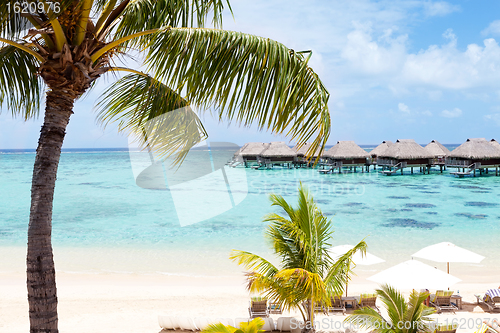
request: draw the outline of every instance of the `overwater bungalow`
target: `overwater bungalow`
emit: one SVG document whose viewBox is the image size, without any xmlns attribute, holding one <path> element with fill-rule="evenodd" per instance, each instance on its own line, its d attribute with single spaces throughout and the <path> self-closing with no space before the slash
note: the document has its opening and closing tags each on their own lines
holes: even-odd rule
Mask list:
<svg viewBox="0 0 500 333">
<path fill-rule="evenodd" d="M 271 142 L 261 153 L 258 158 L 259 166 L 260 167 L 264 166 L 268 168 L 272 167 L 274 165 L 287 165 L 288 167 L 292 167 L 297 158 L 297 153 L 283 142 Z"/>
<path fill-rule="evenodd" d="M 376 163 L 376 159 L 378 155 L 394 144 L 392 141 L 386 140 L 388 141 L 382 141 L 382 143 L 380 144 L 371 151 L 369 153 L 372 158 Z"/>
<path fill-rule="evenodd" d="M 309 160 L 306 159 L 306 155 L 311 146 L 311 143 L 305 143 L 299 150 L 298 145 L 292 148 L 297 154 L 297 164 L 302 165 L 311 165 L 320 155 L 320 148 L 317 149 L 313 154 Z"/>
<path fill-rule="evenodd" d="M 382 166 L 384 170 L 380 172 L 389 175 L 396 173 L 399 169 L 403 175 L 403 169 L 407 167 L 411 167 L 411 173 L 413 173 L 413 168 L 418 167 L 425 173 L 426 170 L 430 169 L 430 160 L 434 157 L 430 153 L 412 139 L 399 139 L 394 144 L 378 155 L 377 161 L 377 165 Z"/>
<path fill-rule="evenodd" d="M 487 174 L 489 168 L 495 168 L 496 175 L 498 175 L 500 163 L 500 144 L 494 140 L 488 141 L 484 138 L 474 138 L 469 139 L 457 148 L 450 152 L 446 159 L 446 167 L 458 168 L 458 172 L 451 172 L 460 177 L 471 174 L 476 175 L 476 169 L 482 174 L 484 170 Z"/>
<path fill-rule="evenodd" d="M 439 165 L 440 169 L 441 173 L 442 172 L 446 162 L 446 157 L 450 152 L 446 147 L 436 140 L 432 140 L 431 142 L 424 147 L 424 149 L 428 151 L 433 157 L 430 162 L 431 166 Z"/>
<path fill-rule="evenodd" d="M 368 167 L 367 159 L 371 156 L 365 150 L 360 147 L 353 141 L 338 141 L 336 145 L 331 148 L 323 154 L 324 164 L 327 168 L 327 169 L 319 171 L 323 173 L 332 172 L 336 169 L 340 172 L 343 167 L 347 167 L 354 168 L 355 173 L 357 167 L 360 166 L 363 170 Z"/>
<path fill-rule="evenodd" d="M 268 143 L 256 142 L 252 142 L 246 144 L 240 149 L 239 154 L 243 160 L 245 167 L 249 167 L 251 163 L 258 163 L 259 161 L 258 162 L 259 157 L 270 144 Z"/>
</svg>

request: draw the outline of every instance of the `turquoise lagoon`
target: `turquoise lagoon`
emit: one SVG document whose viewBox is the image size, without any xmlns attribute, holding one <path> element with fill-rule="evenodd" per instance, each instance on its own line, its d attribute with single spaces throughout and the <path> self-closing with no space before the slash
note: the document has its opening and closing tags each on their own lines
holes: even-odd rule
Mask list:
<svg viewBox="0 0 500 333">
<path fill-rule="evenodd" d="M 411 254 L 425 246 L 444 241 L 449 241 L 487 257 L 480 265 L 455 264 L 451 267 L 467 275 L 472 267 L 497 275 L 500 261 L 497 255 L 500 232 L 500 178 L 493 175 L 457 179 L 446 171 L 442 174 L 434 169 L 430 175 L 414 174 L 383 176 L 371 169 L 369 173 L 321 174 L 311 169 L 287 169 L 257 170 L 238 168 L 239 182 L 246 181 L 245 191 L 231 198 L 231 203 L 211 218 L 192 224 L 181 226 L 179 206 L 174 191 L 145 189 L 137 186 L 128 150 L 67 150 L 62 154 L 55 194 L 53 225 L 53 240 L 57 269 L 67 271 L 104 272 L 108 271 L 192 275 L 217 274 L 228 275 L 239 274 L 241 269 L 227 259 L 230 249 L 241 249 L 271 255 L 263 236 L 265 225 L 261 220 L 264 215 L 278 210 L 269 204 L 268 193 L 278 193 L 294 204 L 299 181 L 309 187 L 322 211 L 333 220 L 335 232 L 332 245 L 353 244 L 365 238 L 370 252 L 387 260 L 375 269 L 381 269 L 411 258 Z M 9 252 L 17 262 L 25 249 L 30 199 L 30 184 L 35 154 L 31 151 L 0 151 L 0 249 L 5 257 L 3 271 L 21 269 L 24 262 L 9 264 Z M 190 196 L 197 202 L 205 201 L 208 205 L 221 194 L 207 188 L 202 193 L 184 193 L 182 210 L 189 206 Z M 206 152 L 194 152 L 185 162 L 195 169 Z M 228 160 L 234 151 L 225 151 Z M 433 264 L 443 269 L 445 264 Z"/>
</svg>

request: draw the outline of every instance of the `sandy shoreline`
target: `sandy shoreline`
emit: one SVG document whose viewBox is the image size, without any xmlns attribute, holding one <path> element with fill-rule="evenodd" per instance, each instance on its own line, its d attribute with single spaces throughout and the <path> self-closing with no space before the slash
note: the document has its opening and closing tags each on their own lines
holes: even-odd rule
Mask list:
<svg viewBox="0 0 500 333">
<path fill-rule="evenodd" d="M 225 318 L 245 318 L 248 314 L 247 310 L 249 297 L 244 287 L 244 277 L 239 274 L 224 277 L 216 276 L 195 277 L 130 274 L 82 274 L 57 272 L 60 332 L 82 333 L 87 332 L 153 333 L 161 331 L 157 321 L 158 315 Z M 19 333 L 28 331 L 28 307 L 26 298 L 25 275 L 20 273 L 0 273 L 0 294 L 2 298 L 0 305 L 0 332 Z M 454 321 L 461 325 L 459 332 L 467 333 L 475 330 L 477 321 L 500 316 L 486 313 L 472 305 L 466 306 L 467 310 L 451 314 L 435 315 L 439 322 Z M 453 287 L 459 289 L 464 301 L 474 303 L 474 294 L 483 292 L 487 289 L 493 287 L 492 282 L 486 283 L 459 283 Z M 349 296 L 376 289 L 376 284 L 367 283 L 364 276 L 366 272 L 354 277 L 349 287 Z M 331 315 L 327 317 L 319 317 L 316 319 L 340 325 L 345 316 L 340 315 Z M 291 314 L 299 318 L 298 314 Z"/>
</svg>

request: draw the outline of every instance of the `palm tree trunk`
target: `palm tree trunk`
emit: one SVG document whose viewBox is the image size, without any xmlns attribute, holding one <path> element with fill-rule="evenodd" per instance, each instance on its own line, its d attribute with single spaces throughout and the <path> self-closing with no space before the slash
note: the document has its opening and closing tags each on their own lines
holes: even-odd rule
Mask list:
<svg viewBox="0 0 500 333">
<path fill-rule="evenodd" d="M 54 263 L 51 240 L 52 220 L 52 211 L 54 191 L 57 172 L 63 141 L 76 96 L 72 93 L 61 89 L 56 89 L 47 93 L 44 123 L 42 127 L 37 149 L 32 180 L 31 197 L 31 204 L 28 235 L 27 266 L 27 280 L 30 326 L 30 333 L 58 333 L 57 298 Z"/>
</svg>

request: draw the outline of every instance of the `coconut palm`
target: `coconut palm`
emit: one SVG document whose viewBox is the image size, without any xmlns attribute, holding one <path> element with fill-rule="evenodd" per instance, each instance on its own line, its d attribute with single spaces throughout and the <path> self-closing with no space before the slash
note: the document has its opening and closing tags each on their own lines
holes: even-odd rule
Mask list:
<svg viewBox="0 0 500 333">
<path fill-rule="evenodd" d="M 257 317 L 252 320 L 248 322 L 243 322 L 239 323 L 240 329 L 233 327 L 229 325 L 224 325 L 221 323 L 212 324 L 202 331 L 202 333 L 261 333 L 265 331 L 260 329 L 266 324 L 262 318 Z"/>
<path fill-rule="evenodd" d="M 193 105 L 206 109 L 211 108 L 219 119 L 248 126 L 253 123 L 276 134 L 286 134 L 301 145 L 314 136 L 311 152 L 325 144 L 330 132 L 330 119 L 327 104 L 329 95 L 319 78 L 308 65 L 311 52 L 296 52 L 275 41 L 238 32 L 202 28 L 210 17 L 216 28 L 221 28 L 223 6 L 230 8 L 229 2 L 221 0 L 51 0 L 2 0 L 0 6 L 0 106 L 6 106 L 12 115 L 30 119 L 38 116 L 43 96 L 45 100 L 44 120 L 37 149 L 32 182 L 27 259 L 27 281 L 31 332 L 57 332 L 57 299 L 51 238 L 52 205 L 58 165 L 66 129 L 76 101 L 93 88 L 97 78 L 112 72 L 117 80 L 101 97 L 98 118 L 102 124 L 117 123 L 119 131 L 139 134 L 142 146 L 156 151 L 165 157 L 180 151 L 176 158 L 180 163 L 190 147 L 206 138 L 206 133 L 199 119 L 189 106 Z M 115 64 L 129 54 L 144 64 L 145 72 Z M 167 114 L 173 110 L 180 110 L 173 119 L 145 129 L 147 122 Z M 120 70 L 129 74 L 119 78 L 115 75 Z"/>
<path fill-rule="evenodd" d="M 247 274 L 248 283 L 247 287 L 250 292 L 261 293 L 271 300 L 280 304 L 283 309 L 289 310 L 293 308 L 300 310 L 304 320 L 305 330 L 314 330 L 314 307 L 319 304 L 327 305 L 331 303 L 331 296 L 342 294 L 346 284 L 350 280 L 351 269 L 354 265 L 351 258 L 358 250 L 364 255 L 366 251 L 366 244 L 363 240 L 341 257 L 334 261 L 327 252 L 331 246 L 330 241 L 333 233 L 331 220 L 324 216 L 307 189 L 301 183 L 298 192 L 298 204 L 297 209 L 288 204 L 282 196 L 274 194 L 269 195 L 273 206 L 279 207 L 284 210 L 285 216 L 274 213 L 268 215 L 264 218 L 264 222 L 270 222 L 265 235 L 270 239 L 274 252 L 280 260 L 279 268 L 263 257 L 245 251 L 233 250 L 229 258 L 250 270 Z"/>
<path fill-rule="evenodd" d="M 428 307 L 423 304 L 424 300 L 429 296 L 428 292 L 417 292 L 413 290 L 407 302 L 402 294 L 395 289 L 387 285 L 383 285 L 381 288 L 376 290 L 387 311 L 387 318 L 385 318 L 373 308 L 366 307 L 353 311 L 355 312 L 344 320 L 347 322 L 362 327 L 367 328 L 368 330 L 380 333 L 406 333 L 429 332 L 430 328 L 429 323 L 433 320 L 427 316 L 434 313 L 435 309 Z"/>
</svg>

